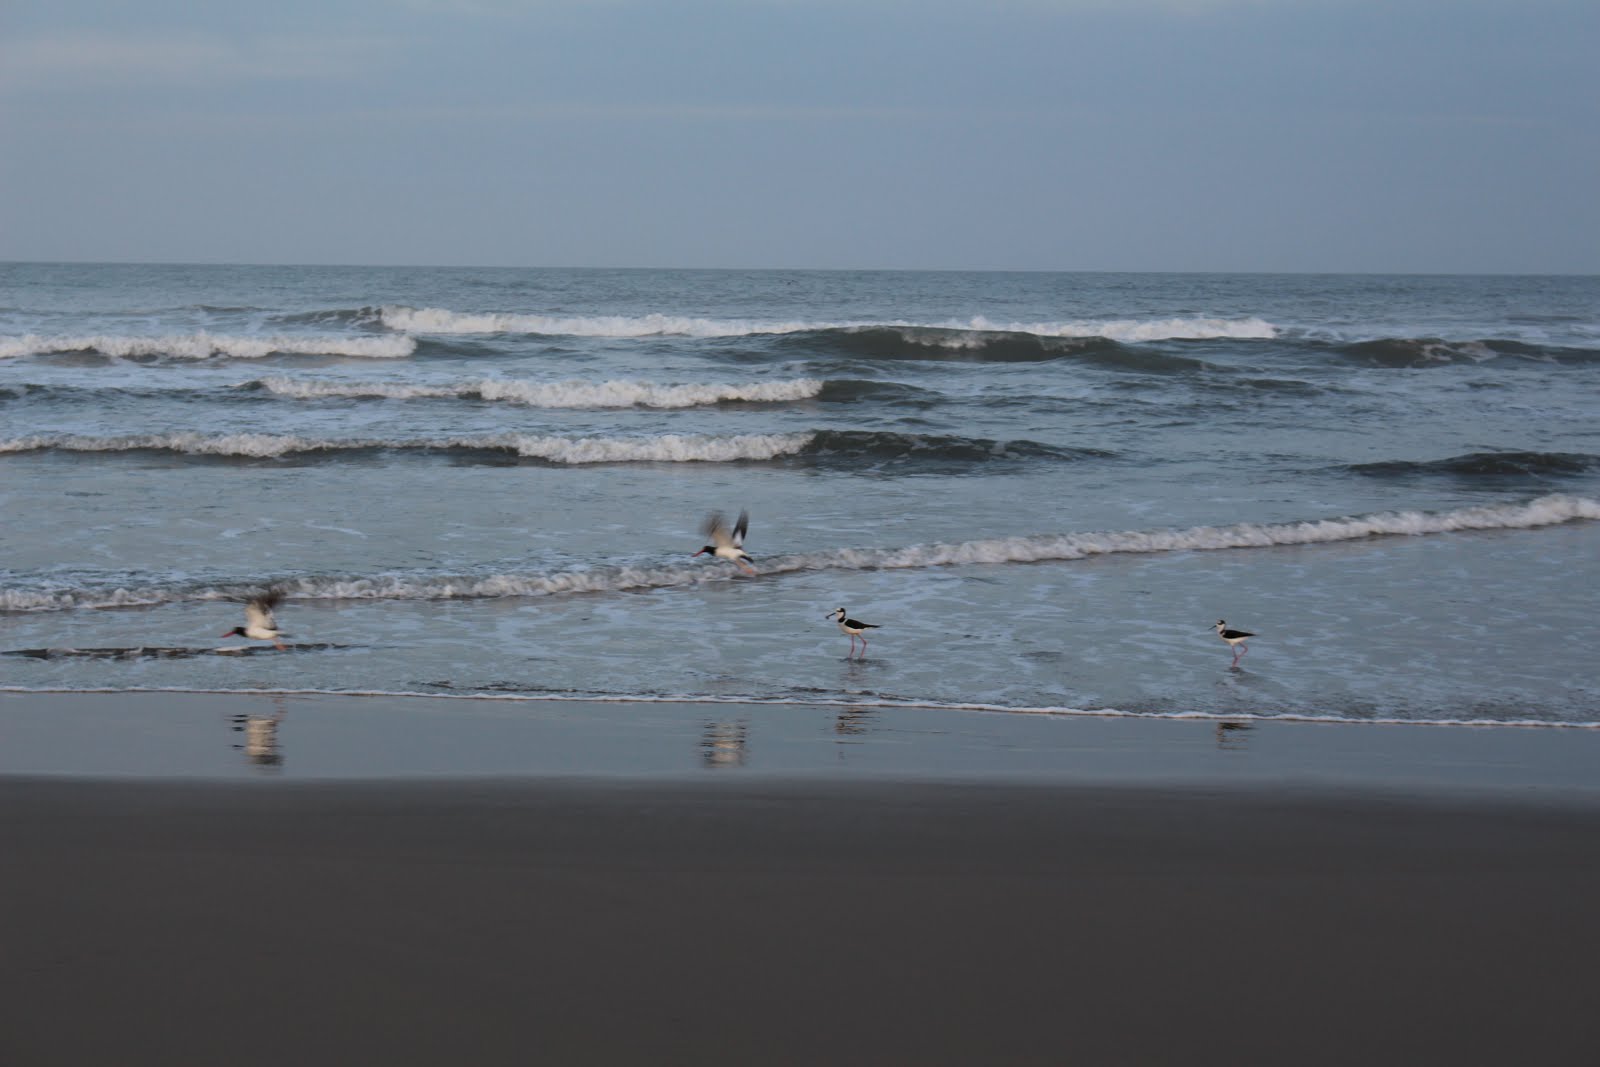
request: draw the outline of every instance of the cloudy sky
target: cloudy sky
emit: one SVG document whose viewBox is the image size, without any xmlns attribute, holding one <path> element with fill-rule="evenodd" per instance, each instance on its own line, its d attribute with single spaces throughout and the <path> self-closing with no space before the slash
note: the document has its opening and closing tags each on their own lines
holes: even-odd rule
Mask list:
<svg viewBox="0 0 1600 1067">
<path fill-rule="evenodd" d="M 1600 4 L 1586 0 L 306 0 L 244 5 L 142 0 L 0 0 L 0 259 L 481 265 L 1600 273 Z"/>
</svg>

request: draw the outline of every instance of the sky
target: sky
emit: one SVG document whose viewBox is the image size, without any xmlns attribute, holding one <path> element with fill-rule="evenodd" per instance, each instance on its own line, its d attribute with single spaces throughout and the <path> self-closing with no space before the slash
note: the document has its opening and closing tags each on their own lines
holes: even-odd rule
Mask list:
<svg viewBox="0 0 1600 1067">
<path fill-rule="evenodd" d="M 0 260 L 650 267 L 1513 273 L 1600 273 L 1600 4 L 1587 0 L 277 0 L 267 5 L 160 0 L 0 0 Z"/>
</svg>

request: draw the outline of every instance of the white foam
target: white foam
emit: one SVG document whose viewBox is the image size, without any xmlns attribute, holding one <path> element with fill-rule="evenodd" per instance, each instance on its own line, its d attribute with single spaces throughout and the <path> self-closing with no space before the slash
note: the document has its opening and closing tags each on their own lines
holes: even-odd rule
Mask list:
<svg viewBox="0 0 1600 1067">
<path fill-rule="evenodd" d="M 93 352 L 112 357 L 156 357 L 199 360 L 214 358 L 255 359 L 277 354 L 324 355 L 386 359 L 409 357 L 416 349 L 415 339 L 400 335 L 356 336 L 250 336 L 220 335 L 201 331 L 193 334 L 153 336 L 119 335 L 44 336 L 31 334 L 0 339 L 0 359 L 74 352 Z"/>
<path fill-rule="evenodd" d="M 559 316 L 507 313 L 461 313 L 439 308 L 384 307 L 381 312 L 382 323 L 393 330 L 429 334 L 510 333 L 621 338 L 663 336 L 710 338 L 842 329 L 933 329 L 968 332 L 968 337 L 956 336 L 937 342 L 951 347 L 980 346 L 989 340 L 981 335 L 1005 332 L 1068 338 L 1104 338 L 1127 342 L 1208 338 L 1269 339 L 1277 336 L 1277 327 L 1258 317 L 1227 319 L 1211 317 L 1184 317 L 1144 320 L 1072 320 L 1060 322 L 1005 323 L 978 316 L 968 319 L 930 322 L 850 320 L 797 321 L 725 319 L 657 314 L 637 316 Z"/>
<path fill-rule="evenodd" d="M 558 316 L 506 313 L 461 313 L 438 308 L 385 307 L 381 309 L 382 324 L 396 331 L 432 334 L 508 333 L 621 338 L 659 336 L 680 336 L 707 338 L 786 333 L 825 328 L 826 324 L 787 321 L 723 320 L 700 317 L 658 314 L 635 316 Z"/>
<path fill-rule="evenodd" d="M 756 402 L 789 402 L 816 397 L 825 385 L 819 378 L 737 384 L 725 383 L 672 385 L 626 380 L 612 380 L 601 382 L 570 381 L 542 383 L 502 379 L 487 379 L 438 385 L 419 385 L 400 382 L 346 382 L 273 377 L 251 383 L 278 395 L 300 399 L 333 398 L 472 398 L 544 408 L 595 408 L 640 407 L 678 409 L 733 401 Z"/>
<path fill-rule="evenodd" d="M 174 433 L 101 437 L 74 435 L 37 435 L 0 441 L 0 454 L 48 450 L 79 452 L 114 452 L 156 450 L 192 455 L 270 458 L 321 452 L 374 449 L 499 451 L 566 464 L 633 462 L 720 462 L 765 460 L 802 451 L 813 439 L 812 433 L 752 434 L 723 436 L 666 434 L 657 436 L 580 438 L 513 434 L 450 438 L 394 439 L 379 438 L 324 439 L 268 434 L 209 434 L 178 432 Z"/>
<path fill-rule="evenodd" d="M 954 565 L 1076 560 L 1103 554 L 1225 550 L 1325 543 L 1386 536 L 1426 536 L 1466 530 L 1530 529 L 1578 520 L 1600 520 L 1600 500 L 1553 494 L 1522 504 L 1488 506 L 1436 513 L 1406 511 L 1351 518 L 1275 524 L 1249 524 L 1169 530 L 1057 534 L 878 549 L 839 549 L 764 558 L 759 565 L 765 575 L 813 571 L 920 568 Z M 542 596 L 676 587 L 729 579 L 729 568 L 677 562 L 666 564 L 616 565 L 547 573 L 501 573 L 478 576 L 397 575 L 306 578 L 278 583 L 291 598 L 341 600 L 428 600 Z M 154 586 L 144 588 L 0 590 L 0 610 L 36 611 L 133 606 L 237 598 L 242 587 L 179 588 Z"/>
<path fill-rule="evenodd" d="M 978 349 L 990 344 L 996 334 L 1019 334 L 1068 339 L 1088 339 L 1101 338 L 1126 343 L 1148 342 L 1166 340 L 1229 339 L 1270 339 L 1277 336 L 1277 327 L 1259 318 L 1229 319 L 1207 318 L 1172 318 L 1156 320 L 1078 320 L 1063 322 L 998 322 L 980 316 L 967 320 L 951 320 L 926 327 L 951 332 L 942 338 L 916 337 L 921 341 L 952 349 Z M 896 323 L 891 327 L 915 330 L 910 324 Z"/>
<path fill-rule="evenodd" d="M 1557 494 L 1522 504 L 1484 506 L 1437 513 L 1405 510 L 1358 517 L 1288 523 L 1193 527 L 1189 529 L 1056 534 L 977 540 L 951 544 L 931 544 L 892 549 L 843 549 L 815 556 L 794 557 L 808 562 L 792 569 L 810 569 L 813 563 L 837 569 L 908 568 L 962 564 L 1071 560 L 1106 554 L 1218 550 L 1326 543 L 1382 536 L 1418 536 L 1466 530 L 1535 528 L 1581 519 L 1600 520 L 1600 500 Z"/>
</svg>

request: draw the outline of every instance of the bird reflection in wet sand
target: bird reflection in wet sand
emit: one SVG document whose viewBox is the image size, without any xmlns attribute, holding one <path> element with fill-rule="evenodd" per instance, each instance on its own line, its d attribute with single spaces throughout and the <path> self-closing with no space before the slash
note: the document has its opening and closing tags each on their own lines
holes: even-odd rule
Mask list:
<svg viewBox="0 0 1600 1067">
<path fill-rule="evenodd" d="M 876 709 L 860 707 L 847 707 L 840 710 L 834 725 L 835 733 L 843 737 L 864 735 L 870 730 Z"/>
<path fill-rule="evenodd" d="M 1220 721 L 1216 725 L 1216 743 L 1219 749 L 1242 750 L 1247 747 L 1248 733 L 1252 728 L 1252 724 L 1244 722 Z"/>
<path fill-rule="evenodd" d="M 249 763 L 263 769 L 277 770 L 281 768 L 284 758 L 279 745 L 278 730 L 287 710 L 282 703 L 275 700 L 276 710 L 272 715 L 259 715 L 241 714 L 232 717 L 234 731 L 245 733 L 244 743 L 232 746 L 243 751 Z"/>
<path fill-rule="evenodd" d="M 737 767 L 744 765 L 747 754 L 747 742 L 748 726 L 743 720 L 725 721 L 711 720 L 706 722 L 702 735 L 700 747 L 704 766 L 716 768 Z"/>
</svg>

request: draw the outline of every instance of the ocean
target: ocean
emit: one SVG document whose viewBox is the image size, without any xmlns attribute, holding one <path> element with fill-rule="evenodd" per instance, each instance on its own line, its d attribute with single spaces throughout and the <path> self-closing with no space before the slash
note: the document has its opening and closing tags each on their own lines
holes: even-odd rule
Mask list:
<svg viewBox="0 0 1600 1067">
<path fill-rule="evenodd" d="M 998 709 L 1023 713 L 1600 726 L 1600 277 L 1555 277 L 618 270 L 0 264 L 0 689 L 402 693 L 535 700 L 565 698 Z M 756 577 L 695 553 L 710 511 L 748 511 Z M 242 599 L 278 587 L 288 651 L 219 635 L 243 622 Z M 839 607 L 877 626 L 859 657 L 827 615 Z M 1219 619 L 1256 635 L 1239 664 L 1212 628 Z"/>
</svg>

